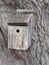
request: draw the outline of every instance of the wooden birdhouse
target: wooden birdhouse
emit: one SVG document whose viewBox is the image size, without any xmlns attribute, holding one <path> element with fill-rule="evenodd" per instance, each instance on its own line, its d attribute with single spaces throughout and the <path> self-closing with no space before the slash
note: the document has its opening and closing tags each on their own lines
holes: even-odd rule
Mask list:
<svg viewBox="0 0 49 65">
<path fill-rule="evenodd" d="M 33 14 L 23 14 L 17 13 L 16 16 L 14 16 L 9 19 L 10 21 L 8 24 L 8 48 L 13 49 L 22 50 L 26 50 L 30 47 L 31 43 L 32 29 L 33 19 L 32 21 L 33 17 Z"/>
</svg>

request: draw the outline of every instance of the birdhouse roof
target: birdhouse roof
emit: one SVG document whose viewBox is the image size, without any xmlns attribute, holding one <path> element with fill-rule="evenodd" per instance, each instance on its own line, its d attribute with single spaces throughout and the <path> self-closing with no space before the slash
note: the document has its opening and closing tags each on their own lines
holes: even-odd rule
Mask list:
<svg viewBox="0 0 49 65">
<path fill-rule="evenodd" d="M 25 14 L 17 13 L 15 16 L 9 17 L 9 22 L 7 23 L 28 23 L 30 20 L 32 16 L 32 14 Z"/>
</svg>

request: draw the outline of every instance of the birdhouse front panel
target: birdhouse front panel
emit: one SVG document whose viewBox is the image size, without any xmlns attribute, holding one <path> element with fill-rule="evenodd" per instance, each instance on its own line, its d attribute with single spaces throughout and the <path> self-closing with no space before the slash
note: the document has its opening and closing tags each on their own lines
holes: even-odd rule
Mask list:
<svg viewBox="0 0 49 65">
<path fill-rule="evenodd" d="M 28 45 L 26 44 L 28 44 L 28 40 L 27 36 L 28 32 L 28 27 L 23 26 L 25 27 L 19 26 L 8 26 L 8 34 L 9 32 L 8 37 L 8 48 L 17 49 L 23 49 L 21 48 L 26 49 Z"/>
</svg>

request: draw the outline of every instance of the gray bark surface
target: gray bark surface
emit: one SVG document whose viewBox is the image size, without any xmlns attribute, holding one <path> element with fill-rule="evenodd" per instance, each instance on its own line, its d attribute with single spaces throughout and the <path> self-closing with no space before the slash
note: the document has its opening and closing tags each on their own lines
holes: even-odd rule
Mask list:
<svg viewBox="0 0 49 65">
<path fill-rule="evenodd" d="M 16 15 L 16 9 L 19 8 L 26 9 L 24 8 L 28 9 L 32 9 L 33 8 L 33 4 L 32 0 L 0 0 L 0 27 L 2 28 L 4 35 L 4 37 L 3 35 L 0 30 L 0 65 L 49 65 L 49 14 L 47 10 L 48 7 L 44 6 L 40 8 L 41 7 L 38 8 L 37 6 L 37 11 L 38 15 L 36 16 L 34 16 L 35 21 L 34 19 L 33 23 L 32 38 L 32 42 L 31 47 L 28 53 L 28 51 L 18 51 L 20 55 L 21 54 L 23 57 L 23 59 L 19 59 L 15 58 L 15 57 L 11 52 L 11 50 L 7 48 L 7 43 L 5 45 L 4 38 L 5 35 L 6 41 L 7 42 L 8 36 L 7 38 L 8 33 L 7 35 L 8 31 L 7 33 L 8 29 L 7 24 L 9 22 L 9 18 Z M 38 4 L 39 7 L 40 3 L 40 1 Z"/>
</svg>

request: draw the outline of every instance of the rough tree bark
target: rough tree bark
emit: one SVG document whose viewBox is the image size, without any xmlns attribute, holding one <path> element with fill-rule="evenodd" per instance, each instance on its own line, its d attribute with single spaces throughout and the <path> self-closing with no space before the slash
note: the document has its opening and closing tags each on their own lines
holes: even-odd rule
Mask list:
<svg viewBox="0 0 49 65">
<path fill-rule="evenodd" d="M 15 58 L 16 57 L 12 54 L 11 49 L 10 51 L 7 47 L 6 49 L 6 45 L 4 48 L 5 42 L 4 44 L 4 39 L 2 34 L 0 30 L 0 65 L 49 65 L 49 13 L 47 11 L 47 7 L 45 6 L 40 7 L 40 5 L 39 7 L 40 3 L 38 0 L 38 4 L 37 8 L 38 9 L 36 9 L 35 5 L 33 7 L 34 2 L 33 4 L 33 1 L 31 0 L 7 0 L 9 1 L 5 0 L 0 0 L 0 26 L 4 32 L 4 35 L 6 39 L 6 43 L 7 41 L 7 37 L 8 39 L 7 35 L 8 31 L 7 33 L 8 29 L 7 24 L 9 20 L 9 18 L 15 15 L 16 15 L 16 9 L 19 8 L 26 9 L 24 8 L 30 9 L 31 8 L 32 9 L 34 7 L 35 9 L 36 10 L 37 10 L 37 13 L 39 15 L 34 15 L 33 27 L 32 34 L 32 44 L 29 50 L 30 51 L 18 51 L 18 53 L 22 55 L 23 59 L 19 59 Z"/>
</svg>

